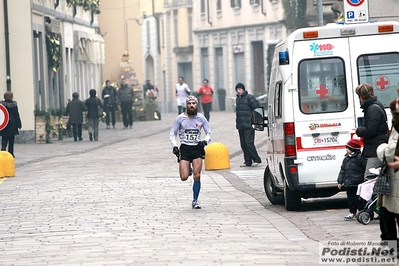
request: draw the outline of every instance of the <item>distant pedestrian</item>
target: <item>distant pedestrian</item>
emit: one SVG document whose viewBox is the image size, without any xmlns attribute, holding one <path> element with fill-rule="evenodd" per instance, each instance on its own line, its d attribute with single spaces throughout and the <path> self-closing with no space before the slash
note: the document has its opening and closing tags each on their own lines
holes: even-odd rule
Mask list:
<svg viewBox="0 0 399 266">
<path fill-rule="evenodd" d="M 102 98 L 104 101 L 104 110 L 106 114 L 105 121 L 106 119 L 106 128 L 109 130 L 111 121 L 112 121 L 112 126 L 115 130 L 116 126 L 115 125 L 116 123 L 115 112 L 117 108 L 117 93 L 116 89 L 112 86 L 110 80 L 106 80 L 106 86 L 103 88 L 102 93 Z"/>
<path fill-rule="evenodd" d="M 133 103 L 135 99 L 135 96 L 133 88 L 127 84 L 125 79 L 122 79 L 122 83 L 119 89 L 118 90 L 118 100 L 120 104 L 121 108 L 122 115 L 123 121 L 123 125 L 124 125 L 123 129 L 128 129 L 128 128 L 132 129 L 133 123 L 133 116 L 132 109 Z"/>
<path fill-rule="evenodd" d="M 198 203 L 198 199 L 201 187 L 200 176 L 202 168 L 202 160 L 205 155 L 204 147 L 211 141 L 211 128 L 207 120 L 203 115 L 198 113 L 198 102 L 197 98 L 193 96 L 189 96 L 186 101 L 186 105 L 187 109 L 185 113 L 178 115 L 174 122 L 170 131 L 170 142 L 173 149 L 172 151 L 179 159 L 179 173 L 182 181 L 186 181 L 190 175 L 191 165 L 192 163 L 193 179 L 194 177 L 192 208 L 197 209 L 201 208 Z M 202 128 L 206 134 L 204 140 L 201 140 L 201 132 Z M 180 145 L 180 151 L 177 146 L 176 137 L 179 137 Z"/>
<path fill-rule="evenodd" d="M 189 95 L 190 95 L 191 91 L 186 83 L 184 83 L 184 79 L 183 77 L 179 77 L 178 79 L 178 83 L 175 86 L 175 93 L 177 98 L 178 114 L 184 113 L 186 110 L 186 100 Z"/>
<path fill-rule="evenodd" d="M 156 86 L 152 85 L 149 79 L 148 80 L 147 78 L 146 83 L 144 86 L 144 90 L 145 94 L 148 99 L 149 100 L 154 102 L 157 101 L 158 93 L 158 88 L 157 90 Z"/>
<path fill-rule="evenodd" d="M 340 171 L 337 179 L 338 185 L 338 189 L 342 189 L 342 186 L 344 186 L 346 190 L 347 197 L 349 208 L 349 214 L 343 218 L 346 220 L 351 220 L 356 218 L 356 214 L 358 210 L 362 210 L 364 207 L 364 203 L 357 194 L 358 185 L 364 181 L 364 175 L 367 162 L 367 159 L 361 155 L 361 147 L 360 140 L 352 139 L 347 142 L 346 147 L 346 153 L 342 163 Z"/>
<path fill-rule="evenodd" d="M 244 156 L 244 162 L 240 167 L 252 166 L 256 166 L 261 163 L 261 159 L 258 154 L 256 148 L 254 144 L 255 136 L 255 132 L 251 125 L 251 116 L 252 112 L 255 108 L 259 107 L 259 103 L 254 96 L 250 94 L 245 90 L 245 86 L 241 83 L 237 83 L 235 89 L 237 94 L 236 97 L 236 127 L 238 130 L 240 141 L 241 148 L 243 152 Z"/>
<path fill-rule="evenodd" d="M 72 95 L 72 100 L 68 102 L 67 106 L 67 110 L 69 117 L 69 118 L 68 122 L 70 126 L 72 126 L 74 141 L 78 141 L 77 140 L 81 141 L 83 140 L 82 135 L 83 113 L 83 111 L 87 111 L 87 107 L 86 106 L 79 98 L 79 94 L 75 91 Z"/>
<path fill-rule="evenodd" d="M 89 132 L 89 140 L 92 141 L 94 137 L 94 141 L 98 141 L 99 131 L 99 118 L 97 105 L 103 108 L 103 106 L 100 100 L 96 95 L 96 90 L 92 89 L 89 92 L 90 98 L 88 98 L 85 102 L 86 105 L 88 110 L 87 116 L 88 120 Z"/>
<path fill-rule="evenodd" d="M 210 113 L 212 106 L 213 94 L 214 92 L 212 88 L 208 84 L 208 79 L 204 79 L 203 82 L 203 86 L 200 87 L 198 91 L 198 95 L 201 96 L 200 100 L 203 108 L 204 114 L 209 123 L 210 119 Z"/>
<path fill-rule="evenodd" d="M 18 130 L 22 128 L 22 125 L 18 109 L 17 102 L 13 100 L 13 94 L 10 90 L 4 93 L 4 101 L 0 102 L 7 110 L 9 114 L 9 120 L 7 125 L 4 129 L 0 131 L 0 136 L 2 136 L 1 150 L 5 152 L 8 144 L 8 151 L 14 158 L 14 145 L 15 135 L 19 134 Z"/>
</svg>

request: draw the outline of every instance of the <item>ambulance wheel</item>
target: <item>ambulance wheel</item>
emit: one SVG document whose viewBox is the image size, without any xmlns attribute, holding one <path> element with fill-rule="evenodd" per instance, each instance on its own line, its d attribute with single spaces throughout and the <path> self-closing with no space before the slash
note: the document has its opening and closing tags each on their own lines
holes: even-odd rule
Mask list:
<svg viewBox="0 0 399 266">
<path fill-rule="evenodd" d="M 284 197 L 282 191 L 276 188 L 272 180 L 272 177 L 270 171 L 268 167 L 267 166 L 264 172 L 264 185 L 265 193 L 268 199 L 273 205 L 278 204 L 283 204 L 284 202 Z"/>
<path fill-rule="evenodd" d="M 364 212 L 360 214 L 360 218 L 361 222 L 365 225 L 369 224 L 371 220 L 371 216 L 368 212 Z"/>
<path fill-rule="evenodd" d="M 284 197 L 285 207 L 287 211 L 295 211 L 300 210 L 301 206 L 301 196 L 299 192 L 297 191 L 292 191 L 288 186 L 285 180 L 284 182 Z"/>
</svg>

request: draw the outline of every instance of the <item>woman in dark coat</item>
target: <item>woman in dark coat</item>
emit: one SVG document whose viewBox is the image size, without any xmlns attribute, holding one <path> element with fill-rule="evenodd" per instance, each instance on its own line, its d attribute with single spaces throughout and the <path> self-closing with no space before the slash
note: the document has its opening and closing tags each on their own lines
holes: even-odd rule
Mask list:
<svg viewBox="0 0 399 266">
<path fill-rule="evenodd" d="M 88 117 L 89 133 L 89 137 L 90 141 L 92 141 L 94 137 L 94 141 L 98 141 L 99 125 L 99 118 L 97 106 L 99 106 L 103 109 L 103 106 L 100 100 L 96 95 L 96 90 L 92 89 L 89 92 L 90 98 L 88 98 L 85 102 L 86 105 L 88 110 L 87 119 Z"/>
<path fill-rule="evenodd" d="M 74 141 L 77 141 L 78 137 L 80 142 L 81 140 L 82 142 L 82 131 L 83 115 L 83 111 L 86 111 L 87 109 L 84 103 L 80 100 L 79 99 L 79 94 L 75 91 L 72 95 L 73 99 L 67 105 L 67 111 L 69 115 L 69 123 L 72 127 L 73 131 Z"/>
<path fill-rule="evenodd" d="M 0 131 L 0 136 L 2 136 L 1 149 L 3 151 L 5 151 L 8 143 L 8 151 L 14 158 L 14 143 L 15 135 L 18 135 L 19 133 L 18 129 L 22 128 L 19 112 L 18 111 L 17 102 L 13 101 L 13 92 L 7 91 L 4 95 L 5 100 L 0 102 L 7 110 L 9 114 L 9 121 L 7 125 L 4 129 Z"/>
</svg>

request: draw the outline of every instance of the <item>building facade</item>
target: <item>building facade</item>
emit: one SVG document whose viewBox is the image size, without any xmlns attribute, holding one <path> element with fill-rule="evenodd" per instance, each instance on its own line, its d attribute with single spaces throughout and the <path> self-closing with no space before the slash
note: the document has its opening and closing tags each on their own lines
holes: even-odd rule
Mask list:
<svg viewBox="0 0 399 266">
<path fill-rule="evenodd" d="M 234 108 L 235 92 L 234 88 L 237 82 L 243 82 L 251 93 L 257 96 L 262 95 L 267 91 L 272 54 L 275 45 L 298 27 L 315 26 L 319 25 L 318 2 L 322 3 L 322 24 L 331 23 L 343 18 L 344 13 L 342 0 L 217 0 L 153 0 L 149 1 L 127 0 L 116 3 L 111 0 L 103 0 L 101 4 L 107 7 L 100 17 L 100 25 L 102 30 L 108 33 L 104 37 L 107 44 L 106 53 L 107 57 L 103 75 L 108 77 L 117 75 L 117 69 L 122 51 L 128 50 L 135 67 L 136 73 L 140 83 L 148 79 L 159 88 L 158 106 L 161 112 L 176 112 L 175 94 L 174 90 L 179 76 L 183 76 L 192 91 L 196 91 L 202 85 L 202 81 L 205 77 L 214 90 L 221 93 L 226 90 L 226 110 Z M 399 3 L 394 0 L 387 0 L 382 4 L 374 0 L 369 0 L 370 19 L 383 20 L 397 20 Z M 123 39 L 114 25 L 124 25 L 125 47 L 114 41 Z M 219 110 L 218 101 L 214 101 L 213 110 Z M 114 34 L 110 36 L 108 32 L 111 27 Z"/>
<path fill-rule="evenodd" d="M 0 89 L 1 94 L 8 90 L 13 92 L 19 107 L 23 127 L 16 141 L 23 142 L 34 142 L 35 130 L 34 110 L 60 110 L 65 107 L 73 92 L 78 92 L 81 100 L 87 98 L 89 90 L 99 88 L 102 80 L 102 66 L 104 62 L 104 42 L 99 31 L 97 17 L 99 6 L 97 1 L 93 1 L 93 5 L 75 4 L 68 0 L 33 0 L 29 1 L 23 0 L 2 0 L 3 3 L 0 7 L 0 27 L 6 30 L 5 38 L 0 40 L 0 71 L 0 81 L 7 85 Z"/>
</svg>

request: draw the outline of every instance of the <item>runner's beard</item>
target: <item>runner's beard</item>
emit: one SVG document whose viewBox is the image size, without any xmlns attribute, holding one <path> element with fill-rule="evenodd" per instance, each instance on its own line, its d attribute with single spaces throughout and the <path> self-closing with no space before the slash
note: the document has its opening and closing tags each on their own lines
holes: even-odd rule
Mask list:
<svg viewBox="0 0 399 266">
<path fill-rule="evenodd" d="M 190 108 L 192 109 L 187 109 L 187 114 L 190 115 L 197 115 L 198 110 L 196 109 L 198 108 Z"/>
</svg>

